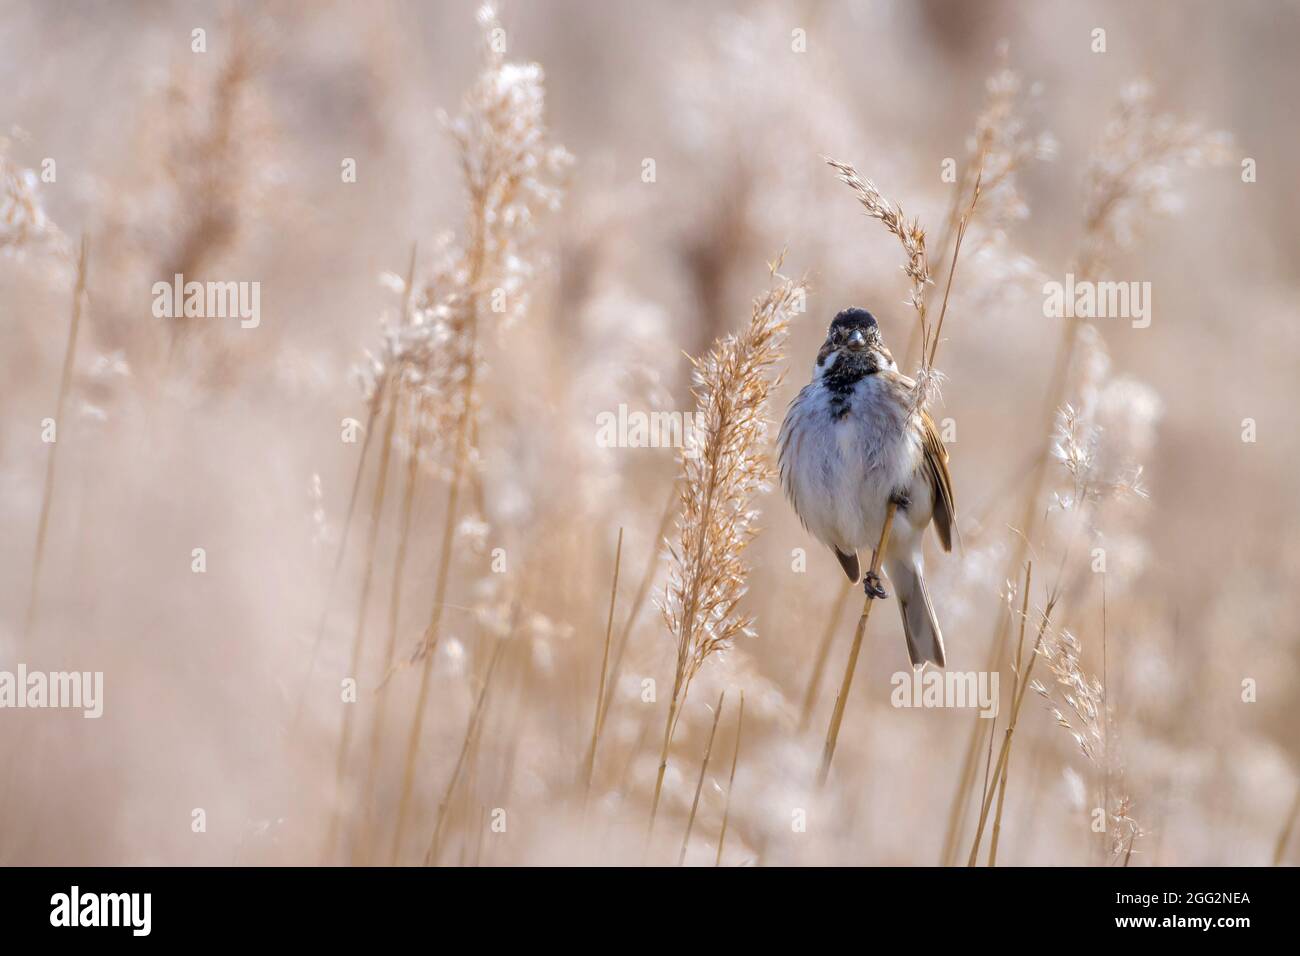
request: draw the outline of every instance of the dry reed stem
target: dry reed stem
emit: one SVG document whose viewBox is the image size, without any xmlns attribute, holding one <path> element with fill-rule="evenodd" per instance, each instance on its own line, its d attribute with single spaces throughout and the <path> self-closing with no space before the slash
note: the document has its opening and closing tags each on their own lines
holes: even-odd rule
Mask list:
<svg viewBox="0 0 1300 956">
<path fill-rule="evenodd" d="M 337 589 L 337 579 L 346 554 L 346 548 L 358 498 L 365 465 L 371 445 L 372 434 L 387 388 L 386 384 L 377 390 L 369 410 L 360 454 L 354 475 L 339 545 L 331 574 L 329 585 L 322 607 L 307 671 L 290 728 L 290 737 L 294 736 L 299 725 L 323 640 L 330 608 L 331 598 Z"/>
<path fill-rule="evenodd" d="M 1298 817 L 1300 817 L 1300 792 L 1298 792 L 1289 815 L 1278 837 L 1273 855 L 1272 866 L 1280 865 Z"/>
<path fill-rule="evenodd" d="M 1043 614 L 1035 644 L 1023 676 L 1018 682 L 1017 695 L 1014 701 L 1008 727 L 999 751 L 999 755 L 992 782 L 983 796 L 977 829 L 968 859 L 967 866 L 975 866 L 998 779 L 1001 775 L 1008 759 L 1020 710 L 1029 685 L 1029 678 L 1039 654 L 1058 596 L 1055 592 L 1049 598 Z"/>
<path fill-rule="evenodd" d="M 431 618 L 423 638 L 421 652 L 424 657 L 416 704 L 408 737 L 398 811 L 390 855 L 390 866 L 396 863 L 408 816 L 419 742 L 422 730 L 434 657 L 437 649 L 440 623 L 447 590 L 458 502 L 466 464 L 471 402 L 473 391 L 475 364 L 471 363 L 466 377 L 465 400 L 460 417 L 452 478 L 449 488 Z M 472 355 L 478 322 L 473 317 L 470 324 L 470 349 Z"/>
<path fill-rule="evenodd" d="M 1157 133 L 1143 125 L 1141 116 L 1134 117 L 1131 103 L 1122 103 L 1117 116 L 1122 123 L 1116 131 L 1107 130 L 1107 140 L 1093 157 L 1083 231 L 1074 269 L 1078 281 L 1094 281 L 1108 260 L 1108 246 L 1114 243 L 1114 222 L 1128 206 L 1140 200 L 1153 179 L 1143 180 L 1140 174 L 1150 167 L 1170 160 L 1194 133 L 1188 127 L 1168 123 Z M 1083 320 L 1068 317 L 1053 366 L 1039 434 L 1046 436 L 1046 443 L 1034 460 L 1031 485 L 1025 497 L 1022 516 L 1018 527 L 1022 535 L 1006 566 L 1009 570 L 1023 564 L 1041 512 L 1038 507 L 1054 437 L 1054 422 L 1068 384 L 1068 373 L 1075 355 Z M 961 777 L 950 810 L 943 861 L 944 866 L 954 862 L 958 832 L 974 789 L 973 765 L 983 731 L 982 722 L 975 717 Z M 1008 617 L 1004 607 L 995 628 L 988 670 L 996 670 L 1002 658 Z M 1121 152 L 1127 140 L 1136 143 L 1136 158 L 1127 159 L 1116 171 L 1107 168 L 1108 153 Z"/>
<path fill-rule="evenodd" d="M 332 597 L 337 589 L 337 580 L 346 555 L 349 538 L 374 428 L 385 399 L 390 383 L 393 388 L 393 401 L 396 401 L 400 380 L 394 369 L 377 386 L 369 404 L 361 449 L 351 485 L 347 507 L 328 587 L 322 606 L 304 685 L 299 697 L 290 729 L 290 738 L 294 736 L 299 724 L 324 637 Z M 410 315 L 410 303 L 419 243 L 413 242 L 402 301 L 401 314 L 404 323 Z"/>
<path fill-rule="evenodd" d="M 688 819 L 678 860 L 678 867 L 684 864 L 702 790 L 725 697 L 725 690 L 719 696 L 711 729 L 707 742 Z"/>
<path fill-rule="evenodd" d="M 611 589 L 598 691 L 596 698 L 591 741 L 586 761 L 584 802 L 591 789 L 596 750 L 602 725 L 603 704 L 605 693 L 614 615 L 619 577 L 624 529 L 620 526 L 616 548 L 616 555 Z"/>
<path fill-rule="evenodd" d="M 363 810 L 363 820 L 368 829 L 374 789 L 378 773 L 379 755 L 384 735 L 387 713 L 387 677 L 391 672 L 396 654 L 405 563 L 407 557 L 413 507 L 419 472 L 420 457 L 427 432 L 420 424 L 424 419 L 429 399 L 427 395 L 421 398 L 416 407 L 413 444 L 408 457 L 406 480 L 401 507 L 400 528 L 390 594 L 389 613 L 389 627 L 381 673 L 384 677 L 376 690 L 376 711 L 371 731 Z M 363 852 L 368 856 L 371 841 L 365 838 L 362 842 Z"/>
<path fill-rule="evenodd" d="M 980 172 L 976 176 L 969 207 L 959 224 L 938 325 L 933 331 L 930 326 L 926 306 L 926 288 L 931 282 L 924 231 L 916 220 L 907 221 L 900 206 L 885 199 L 871 181 L 861 179 L 852 165 L 825 157 L 826 162 L 838 172 L 840 180 L 853 189 L 868 215 L 880 221 L 899 241 L 907 258 L 904 270 L 912 284 L 910 301 L 917 313 L 922 341 L 922 367 L 918 373 L 911 401 L 911 410 L 914 414 L 925 408 L 937 391 L 938 376 L 932 369 L 965 229 L 973 214 L 980 195 Z M 864 605 L 828 733 L 819 776 L 819 786 L 826 781 L 873 598 L 867 597 Z M 891 502 L 883 528 L 879 545 L 873 557 L 872 570 L 878 574 L 896 506 Z"/>
<path fill-rule="evenodd" d="M 867 624 L 875 598 L 867 595 L 855 633 L 845 671 L 828 730 L 818 777 L 818 786 L 824 786 L 827 780 L 856 666 Z M 878 575 L 889 538 L 896 510 L 896 505 L 892 500 L 888 506 L 878 545 L 873 555 L 871 573 Z"/>
<path fill-rule="evenodd" d="M 470 719 L 454 769 L 439 805 L 433 834 L 424 861 L 426 865 L 435 865 L 441 845 L 441 838 L 447 810 L 466 761 L 467 755 L 478 731 L 495 670 L 508 641 L 514 636 L 518 625 L 520 604 L 516 601 L 508 634 L 495 640 L 492 656 Z"/>
<path fill-rule="evenodd" d="M 1028 609 L 1029 597 L 1032 580 L 1032 561 L 1026 567 L 1019 634 L 1012 694 L 1012 700 L 1017 699 L 1021 678 L 1025 630 L 1028 617 Z M 988 866 L 992 867 L 996 864 L 1009 764 L 1009 755 L 997 784 L 998 788 L 997 804 L 991 836 Z"/>
<path fill-rule="evenodd" d="M 973 218 L 981 193 L 981 187 L 983 172 L 983 159 L 974 182 L 970 203 L 965 214 L 962 215 L 957 227 L 955 241 L 943 298 L 939 314 L 929 346 L 928 354 L 924 359 L 924 367 L 932 370 L 948 306 L 957 263 L 968 226 Z"/>
<path fill-rule="evenodd" d="M 1053 364 L 1044 416 L 1038 434 L 1049 436 L 1046 444 L 1036 453 L 1031 468 L 1030 483 L 1024 499 L 1016 545 L 1007 566 L 1012 569 L 1024 562 L 1028 554 L 1030 541 L 1036 532 L 1040 510 L 1038 504 L 1043 492 L 1054 434 L 1053 426 L 1067 387 L 1068 372 L 1077 346 L 1082 320 L 1071 318 L 1066 320 L 1066 329 Z M 982 722 L 977 716 L 969 740 L 963 770 L 950 812 L 944 852 L 943 865 L 951 865 L 955 860 L 957 836 L 969 802 L 975 791 L 973 765 L 983 733 Z M 1004 604 L 999 611 L 986 669 L 991 672 L 1000 669 L 1009 621 L 1009 613 Z M 1080 279 L 1091 278 L 1090 273 L 1080 273 Z"/>
<path fill-rule="evenodd" d="M 84 306 L 89 245 L 87 237 L 83 235 L 80 243 L 69 331 L 62 368 L 55 417 L 56 434 L 48 455 L 42 497 L 42 501 L 34 548 L 31 586 L 23 629 L 24 640 L 29 638 L 34 627 L 47 531 L 54 490 L 59 429 L 65 429 L 64 414 L 73 374 L 78 333 Z"/>
<path fill-rule="evenodd" d="M 669 497 L 653 539 L 652 548 L 630 608 L 620 633 L 603 700 L 601 718 L 602 725 L 606 722 L 621 673 L 622 663 L 632 630 L 649 595 L 659 563 L 660 546 L 664 539 L 676 510 L 679 498 L 676 482 L 670 488 Z"/>
<path fill-rule="evenodd" d="M 956 862 L 957 843 L 975 787 L 975 777 L 978 754 L 987 721 L 976 716 L 972 725 L 957 787 L 950 805 L 949 814 L 941 860 L 941 865 L 950 866 Z M 1001 604 L 990 644 L 989 656 L 986 660 L 984 670 L 990 673 L 999 669 L 1001 650 L 1001 639 L 1007 620 L 1008 614 L 1005 604 Z"/>
<path fill-rule="evenodd" d="M 715 865 L 720 867 L 729 820 L 729 815 L 743 729 L 744 707 L 744 694 L 743 689 L 740 694 L 740 702 L 735 745 L 723 815 L 718 842 Z"/>
<path fill-rule="evenodd" d="M 652 838 L 662 791 L 663 782 L 667 767 L 669 754 L 679 706 L 678 702 L 682 684 L 682 670 L 678 667 L 668 709 L 652 801 L 651 809 L 646 836 L 646 852 L 648 853 L 650 842 Z"/>
<path fill-rule="evenodd" d="M 843 587 L 833 607 L 832 614 L 822 637 L 802 703 L 800 721 L 798 726 L 801 733 L 807 730 L 831 645 L 844 609 L 854 588 L 851 583 Z"/>
<path fill-rule="evenodd" d="M 397 396 L 393 395 L 385 421 L 383 440 L 372 504 L 371 521 L 367 539 L 366 555 L 348 674 L 359 687 L 359 674 L 364 642 L 365 622 L 372 582 L 377 547 L 398 410 Z M 341 822 L 341 801 L 348 752 L 350 748 L 355 710 L 358 700 L 351 704 L 345 704 L 343 722 L 336 757 L 335 795 L 336 803 L 326 840 L 325 855 L 326 862 L 333 855 Z"/>
</svg>

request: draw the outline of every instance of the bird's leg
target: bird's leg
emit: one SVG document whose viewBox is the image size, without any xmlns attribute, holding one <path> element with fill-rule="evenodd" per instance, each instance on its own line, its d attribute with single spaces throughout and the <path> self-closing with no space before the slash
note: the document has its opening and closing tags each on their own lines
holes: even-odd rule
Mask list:
<svg viewBox="0 0 1300 956">
<path fill-rule="evenodd" d="M 879 577 L 874 569 L 877 565 L 877 552 L 873 549 L 872 560 L 863 579 L 864 592 L 868 598 L 879 599 L 887 598 L 888 594 L 883 587 Z"/>
<path fill-rule="evenodd" d="M 904 490 L 896 490 L 890 497 L 891 504 L 894 504 L 899 511 L 907 511 L 910 506 L 910 498 Z"/>
</svg>

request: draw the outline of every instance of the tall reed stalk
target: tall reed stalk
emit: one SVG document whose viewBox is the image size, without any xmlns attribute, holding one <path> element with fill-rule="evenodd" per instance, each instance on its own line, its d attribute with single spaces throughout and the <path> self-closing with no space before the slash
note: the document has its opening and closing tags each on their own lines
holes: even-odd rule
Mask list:
<svg viewBox="0 0 1300 956">
<path fill-rule="evenodd" d="M 449 487 L 439 554 L 431 619 L 422 639 L 421 653 L 423 657 L 420 682 L 407 741 L 397 815 L 389 857 L 390 865 L 396 865 L 408 819 L 419 745 L 428 698 L 431 675 L 439 640 L 441 619 L 446 597 L 457 511 L 466 464 L 469 418 L 467 405 L 459 426 L 451 481 Z M 472 394 L 473 384 L 473 365 L 466 382 L 466 395 Z"/>
<path fill-rule="evenodd" d="M 807 730 L 831 646 L 840 620 L 854 586 L 850 584 L 843 587 L 835 603 L 818 647 L 810 677 L 805 692 L 801 708 L 799 726 L 800 733 Z"/>
<path fill-rule="evenodd" d="M 620 569 L 624 528 L 620 527 L 617 541 L 613 577 L 611 586 L 603 653 L 593 720 L 592 735 L 585 768 L 585 785 L 584 794 L 589 796 L 594 772 L 595 755 L 601 730 L 606 684 L 610 653 L 610 648 Z"/>
<path fill-rule="evenodd" d="M 35 626 L 40 581 L 50 514 L 53 500 L 59 439 L 66 435 L 65 412 L 75 364 L 76 347 L 86 294 L 86 283 L 89 243 L 87 237 L 83 235 L 79 248 L 68 337 L 65 349 L 55 414 L 55 439 L 51 444 L 47 458 L 40 513 L 36 533 L 30 590 L 23 628 L 24 639 L 29 638 Z"/>
<path fill-rule="evenodd" d="M 331 571 L 328 589 L 323 600 L 303 688 L 300 692 L 291 727 L 291 738 L 297 729 L 314 674 L 341 568 L 344 562 L 362 481 L 376 423 L 391 389 L 394 402 L 401 383 L 400 368 L 389 368 L 377 381 L 367 404 L 367 420 L 364 426 L 362 444 L 353 476 L 339 543 Z M 411 299 L 414 285 L 418 243 L 413 243 L 401 303 L 401 325 L 408 325 L 411 318 Z"/>
<path fill-rule="evenodd" d="M 963 238 L 981 196 L 981 171 L 976 172 L 968 207 L 957 223 L 956 236 L 943 299 L 936 322 L 932 324 L 927 303 L 927 287 L 932 281 L 924 230 L 916 220 L 908 221 L 901 206 L 886 199 L 871 180 L 861 178 L 853 166 L 827 157 L 826 162 L 836 171 L 841 182 L 849 186 L 869 217 L 879 221 L 899 242 L 906 259 L 904 271 L 910 281 L 909 301 L 916 312 L 920 333 L 922 362 L 915 379 L 910 408 L 911 415 L 920 415 L 937 395 L 940 376 L 934 365 Z M 863 606 L 827 734 L 818 775 L 818 786 L 824 785 L 829 774 L 848 697 L 874 599 L 868 596 Z M 890 501 L 871 565 L 871 573 L 878 576 L 888 543 L 896 506 Z"/>
<path fill-rule="evenodd" d="M 1084 203 L 1083 227 L 1072 270 L 1078 281 L 1095 281 L 1103 275 L 1113 255 L 1136 230 L 1142 214 L 1153 215 L 1161 211 L 1160 194 L 1173 166 L 1197 156 L 1218 163 L 1216 138 L 1198 125 L 1151 113 L 1149 90 L 1137 83 L 1125 89 L 1090 160 Z M 1055 441 L 1053 425 L 1069 386 L 1069 374 L 1076 358 L 1083 320 L 1067 316 L 1048 381 L 1037 433 L 1042 444 L 1035 458 L 1018 519 L 1016 543 L 1007 561 L 1007 577 L 1024 564 L 1038 533 L 1049 457 Z M 968 808 L 977 791 L 976 768 L 985 722 L 975 717 L 949 813 L 941 864 L 953 865 Z M 1011 611 L 1003 604 L 994 625 L 986 671 L 999 670 L 1006 655 Z"/>
<path fill-rule="evenodd" d="M 520 604 L 516 601 L 509 630 L 506 635 L 496 638 L 486 673 L 472 712 L 455 766 L 438 806 L 433 833 L 424 861 L 427 866 L 436 864 L 439 856 L 444 825 L 451 800 L 466 763 L 466 757 L 477 738 L 489 692 L 492 686 L 492 679 L 500 659 L 509 641 L 515 634 L 518 624 Z"/>
<path fill-rule="evenodd" d="M 602 726 L 607 721 L 622 670 L 622 664 L 632 631 L 648 598 L 660 561 L 660 550 L 679 503 L 679 492 L 675 483 L 670 489 L 669 497 L 652 540 L 652 546 L 630 607 L 617 640 L 602 705 L 601 718 Z M 588 755 L 588 760 L 594 760 L 594 755 Z"/>
<path fill-rule="evenodd" d="M 426 430 L 423 425 L 429 399 L 427 395 L 420 398 L 415 408 L 412 427 L 408 430 L 413 434 L 407 465 L 406 478 L 399 523 L 399 533 L 390 593 L 388 634 L 384 650 L 382 678 L 376 692 L 376 710 L 372 724 L 362 812 L 368 829 L 379 764 L 379 756 L 383 742 L 388 705 L 388 677 L 392 671 L 396 656 L 405 565 L 408 551 L 413 508 Z M 360 849 L 368 855 L 372 840 L 362 839 Z"/>
<path fill-rule="evenodd" d="M 1032 579 L 1032 561 L 1026 567 L 1020 616 L 1020 625 L 1014 673 L 1015 679 L 1012 692 L 1012 701 L 1018 700 L 1021 683 L 1027 676 L 1023 671 L 1023 659 L 1024 641 Z M 1003 764 L 1002 772 L 997 782 L 997 804 L 991 838 L 988 864 L 991 868 L 996 865 L 1002 818 L 1009 768 L 1009 753 L 1008 758 Z M 1014 730 L 1014 724 L 1007 729 L 1008 739 Z"/>
<path fill-rule="evenodd" d="M 1007 764 L 1021 707 L 1029 687 L 1034 665 L 1039 657 L 1059 594 L 1054 592 L 1049 598 L 1043 611 L 1036 640 L 1023 674 L 1018 681 L 1007 728 L 989 784 L 983 795 L 976 832 L 966 865 L 975 866 L 992 802 Z"/>
<path fill-rule="evenodd" d="M 715 862 L 715 866 L 720 866 L 728 828 L 730 812 L 743 730 L 745 699 L 743 689 L 740 694 L 740 701 L 735 744 L 733 752 L 733 756 L 719 837 Z"/>
<path fill-rule="evenodd" d="M 355 709 L 360 703 L 360 672 L 366 620 L 385 495 L 394 434 L 398 415 L 398 397 L 395 393 L 390 398 L 385 424 L 373 498 L 361 588 L 348 674 L 357 689 L 357 697 L 353 702 L 344 704 L 343 721 L 336 754 L 335 795 L 336 804 L 333 812 L 325 846 L 325 860 L 332 858 L 341 826 L 343 791 L 348 753 L 351 745 Z"/>
<path fill-rule="evenodd" d="M 855 632 L 845 670 L 828 729 L 818 774 L 818 784 L 823 787 L 828 777 L 857 663 L 871 610 L 877 600 L 868 594 L 865 600 Z M 892 501 L 888 505 L 878 544 L 873 554 L 871 573 L 876 575 L 880 572 L 883 555 L 887 546 L 897 505 Z"/>
<path fill-rule="evenodd" d="M 710 759 L 712 749 L 725 698 L 725 690 L 719 696 L 715 711 L 714 718 L 706 745 L 687 823 L 678 860 L 679 867 L 684 864 L 699 804 L 700 798 Z"/>
</svg>

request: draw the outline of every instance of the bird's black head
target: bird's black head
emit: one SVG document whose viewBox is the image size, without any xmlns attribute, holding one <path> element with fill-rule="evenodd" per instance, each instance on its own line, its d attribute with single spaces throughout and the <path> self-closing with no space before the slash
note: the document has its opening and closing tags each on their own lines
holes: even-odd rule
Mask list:
<svg viewBox="0 0 1300 956">
<path fill-rule="evenodd" d="M 839 329 L 846 333 L 854 329 L 859 329 L 866 334 L 870 331 L 874 331 L 878 335 L 879 331 L 876 319 L 869 311 L 858 308 L 849 308 L 838 313 L 834 318 L 830 326 L 830 333 L 834 333 Z"/>
<path fill-rule="evenodd" d="M 825 379 L 832 378 L 839 384 L 851 385 L 863 377 L 881 370 L 895 368 L 893 358 L 883 344 L 876 319 L 870 312 L 859 308 L 851 308 L 839 312 L 830 324 L 827 337 L 817 357 L 817 373 Z"/>
</svg>

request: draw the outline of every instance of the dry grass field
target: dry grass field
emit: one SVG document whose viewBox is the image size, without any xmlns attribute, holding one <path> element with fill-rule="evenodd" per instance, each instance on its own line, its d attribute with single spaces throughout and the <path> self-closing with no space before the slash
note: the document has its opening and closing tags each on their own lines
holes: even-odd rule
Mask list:
<svg viewBox="0 0 1300 956">
<path fill-rule="evenodd" d="M 1300 11 L 1292 2 L 1057 0 L 640 3 L 551 0 L 480 10 L 467 0 L 241 4 L 3 1 L 0 19 L 0 864 L 267 865 L 1263 865 L 1299 863 L 1300 694 L 1300 431 L 1285 422 L 1300 400 L 1300 196 L 1295 189 Z M 900 706 L 897 682 L 912 678 L 895 600 L 868 603 L 795 516 L 776 479 L 776 432 L 838 310 L 867 307 L 944 436 L 961 540 L 948 554 L 928 535 L 927 575 L 948 648 L 944 675 L 998 678 L 996 717 L 967 706 Z M 20 673 L 103 675 L 95 706 L 40 706 Z"/>
</svg>

